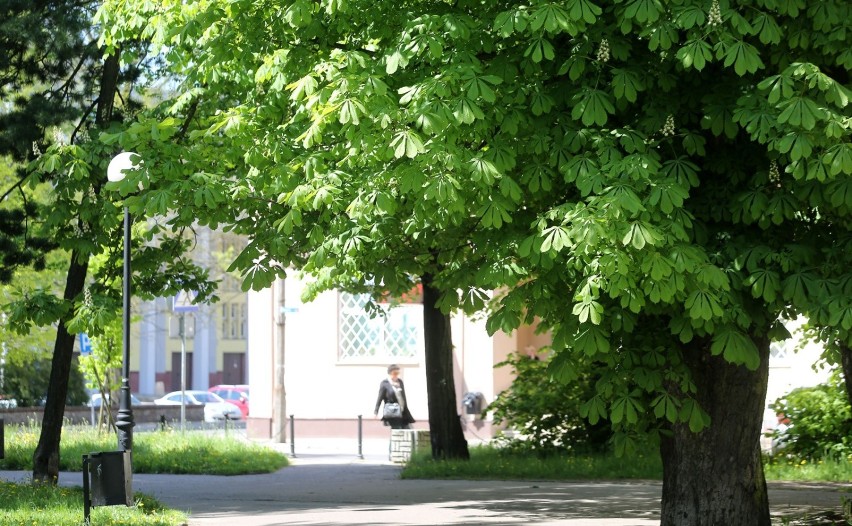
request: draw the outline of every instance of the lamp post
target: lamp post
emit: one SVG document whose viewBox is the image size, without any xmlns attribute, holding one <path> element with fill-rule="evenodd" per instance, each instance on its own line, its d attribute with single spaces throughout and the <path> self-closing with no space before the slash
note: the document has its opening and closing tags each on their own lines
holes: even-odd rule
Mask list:
<svg viewBox="0 0 852 526">
<path fill-rule="evenodd" d="M 129 210 L 125 204 L 123 220 L 123 310 L 122 314 L 123 324 L 123 352 L 122 379 L 119 396 L 119 409 L 116 420 L 119 451 L 132 451 L 134 421 L 131 401 L 129 352 L 130 344 L 130 314 L 131 280 L 130 250 L 131 240 L 131 220 Z M 126 175 L 126 170 L 132 170 L 139 167 L 141 163 L 137 154 L 130 152 L 124 152 L 119 154 L 110 161 L 107 170 L 108 181 L 115 182 L 123 180 Z"/>
</svg>

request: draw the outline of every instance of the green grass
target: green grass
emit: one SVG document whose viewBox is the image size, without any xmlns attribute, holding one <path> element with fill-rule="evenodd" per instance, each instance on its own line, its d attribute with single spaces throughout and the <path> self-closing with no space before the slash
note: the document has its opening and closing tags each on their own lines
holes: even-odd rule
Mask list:
<svg viewBox="0 0 852 526">
<path fill-rule="evenodd" d="M 230 475 L 273 472 L 289 464 L 286 456 L 263 446 L 242 441 L 232 432 L 228 434 L 193 431 L 183 433 L 174 430 L 134 433 L 133 467 L 134 473 L 168 473 Z M 82 488 L 55 487 L 51 485 L 18 484 L 0 481 L 0 526 L 80 526 L 83 518 Z M 119 506 L 99 507 L 92 509 L 92 524 L 100 526 L 124 525 L 131 526 L 176 526 L 186 524 L 186 514 L 165 508 L 156 499 L 136 493 L 134 507 Z M 89 427 L 65 426 L 62 433 L 60 471 L 82 471 L 82 455 L 100 451 L 116 450 L 116 437 L 114 433 L 99 432 Z M 37 425 L 6 426 L 6 458 L 0 461 L 0 469 L 32 471 L 32 456 L 38 442 L 40 429 Z"/>
<path fill-rule="evenodd" d="M 589 479 L 662 479 L 662 465 L 658 454 L 654 452 L 640 452 L 631 456 L 628 462 L 611 454 L 559 455 L 540 457 L 534 454 L 502 450 L 491 446 L 478 446 L 470 449 L 471 457 L 469 461 L 453 461 L 435 462 L 427 455 L 414 457 L 403 469 L 401 478 L 496 480 L 566 480 Z"/>
<path fill-rule="evenodd" d="M 621 458 L 611 454 L 575 454 L 555 455 L 542 458 L 534 454 L 501 449 L 491 446 L 478 446 L 470 449 L 471 456 L 470 461 L 451 461 L 435 462 L 427 455 L 417 455 L 403 468 L 402 478 L 421 479 L 516 480 L 567 480 L 662 479 L 662 463 L 658 453 L 652 448 Z M 766 480 L 809 481 L 830 481 L 847 482 L 852 479 L 852 458 L 811 462 L 778 457 L 774 459 L 768 458 L 764 461 Z"/>
<path fill-rule="evenodd" d="M 230 434 L 189 431 L 183 433 L 174 430 L 134 433 L 133 456 L 133 473 L 155 473 L 232 475 L 273 472 L 288 465 L 286 456 L 262 445 L 250 443 Z M 112 451 L 116 449 L 116 437 L 113 433 L 99 432 L 89 427 L 79 426 L 67 426 L 63 428 L 60 450 L 60 471 L 82 471 L 82 455 L 102 451 Z M 40 431 L 38 426 L 6 426 L 6 460 L 0 460 L 0 469 L 32 471 L 32 457 L 38 442 Z"/>
<path fill-rule="evenodd" d="M 778 456 L 764 460 L 764 467 L 767 480 L 804 481 L 817 482 L 821 481 L 838 482 L 849 482 L 852 478 L 852 454 L 846 458 L 809 461 Z"/>
<path fill-rule="evenodd" d="M 44 485 L 17 484 L 0 481 L 0 526 L 79 526 L 83 521 L 83 502 L 82 489 Z M 186 524 L 187 520 L 186 514 L 175 510 L 165 509 L 156 499 L 136 493 L 136 505 L 132 507 L 121 506 L 99 507 L 92 509 L 91 524 L 99 526 L 176 526 Z"/>
</svg>

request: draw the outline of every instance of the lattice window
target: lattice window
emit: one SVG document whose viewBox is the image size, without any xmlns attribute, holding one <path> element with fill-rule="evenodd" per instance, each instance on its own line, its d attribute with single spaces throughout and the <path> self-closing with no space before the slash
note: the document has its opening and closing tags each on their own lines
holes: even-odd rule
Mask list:
<svg viewBox="0 0 852 526">
<path fill-rule="evenodd" d="M 792 352 L 792 345 L 789 340 L 785 340 L 780 342 L 771 342 L 770 347 L 770 356 L 771 360 L 776 360 L 780 361 L 785 360 L 791 356 Z"/>
<path fill-rule="evenodd" d="M 369 299 L 369 295 L 356 295 L 341 293 L 339 297 L 339 356 L 341 360 L 350 360 L 366 358 L 374 358 L 384 360 L 416 357 L 418 348 L 422 347 L 422 304 L 407 304 L 397 305 L 379 304 L 384 308 L 386 315 L 371 318 L 364 308 Z"/>
</svg>

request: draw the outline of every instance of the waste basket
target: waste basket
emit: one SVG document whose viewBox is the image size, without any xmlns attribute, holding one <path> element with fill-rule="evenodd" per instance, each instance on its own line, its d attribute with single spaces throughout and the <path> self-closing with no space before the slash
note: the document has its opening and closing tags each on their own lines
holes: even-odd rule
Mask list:
<svg viewBox="0 0 852 526">
<path fill-rule="evenodd" d="M 83 455 L 84 518 L 88 525 L 91 507 L 101 506 L 124 505 L 129 506 L 133 505 L 131 461 L 129 451 L 109 451 Z"/>
</svg>

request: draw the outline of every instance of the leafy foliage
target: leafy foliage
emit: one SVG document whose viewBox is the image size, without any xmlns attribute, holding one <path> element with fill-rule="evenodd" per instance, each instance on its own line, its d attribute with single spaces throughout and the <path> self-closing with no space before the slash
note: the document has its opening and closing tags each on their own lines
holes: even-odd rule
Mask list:
<svg viewBox="0 0 852 526">
<path fill-rule="evenodd" d="M 814 387 L 795 389 L 770 406 L 777 412 L 781 412 L 790 419 L 791 424 L 785 433 L 783 454 L 803 459 L 816 460 L 824 458 L 845 459 L 852 453 L 852 409 L 839 376 L 834 374 L 831 382 Z"/>
<path fill-rule="evenodd" d="M 548 369 L 548 362 L 538 358 L 546 355 L 540 353 L 532 357 L 515 353 L 495 367 L 511 367 L 514 374 L 512 385 L 498 396 L 486 409 L 493 412 L 494 425 L 507 424 L 514 433 L 508 437 L 512 449 L 530 450 L 541 455 L 570 451 L 575 452 L 599 451 L 605 449 L 610 435 L 608 421 L 594 425 L 581 416 L 581 405 L 594 394 L 594 378 L 587 373 L 571 382 L 565 383 L 555 380 Z"/>
<path fill-rule="evenodd" d="M 556 366 L 566 382 L 576 377 L 580 353 L 606 370 L 581 410 L 593 422 L 608 418 L 615 430 L 617 449 L 629 448 L 634 432 L 656 432 L 683 425 L 697 433 L 712 423 L 699 401 L 687 357 L 712 354 L 753 370 L 766 370 L 769 339 L 786 337 L 775 320 L 801 312 L 850 342 L 850 183 L 852 176 L 847 34 L 850 3 L 832 0 L 808 6 L 797 0 L 592 2 L 408 2 L 392 4 L 350 0 L 280 3 L 263 0 L 167 3 L 106 1 L 98 14 L 111 47 L 131 38 L 149 38 L 184 81 L 174 99 L 110 140 L 150 153 L 153 194 L 127 200 L 137 209 L 174 202 L 191 204 L 174 212 L 174 225 L 199 219 L 253 235 L 253 241 L 233 264 L 246 275 L 246 287 L 263 288 L 291 264 L 317 277 L 315 291 L 341 286 L 404 292 L 415 274 L 432 273 L 444 294 L 442 309 L 479 309 L 483 290 L 506 290 L 494 299 L 487 326 L 492 332 L 538 321 L 553 334 Z M 168 141 L 186 115 L 192 115 L 189 148 L 175 148 Z"/>
</svg>

